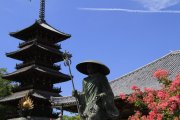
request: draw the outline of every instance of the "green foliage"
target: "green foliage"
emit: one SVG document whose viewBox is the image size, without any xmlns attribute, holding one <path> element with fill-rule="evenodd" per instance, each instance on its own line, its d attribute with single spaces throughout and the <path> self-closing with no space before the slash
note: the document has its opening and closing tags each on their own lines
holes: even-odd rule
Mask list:
<svg viewBox="0 0 180 120">
<path fill-rule="evenodd" d="M 3 79 L 2 80 L 2 75 L 6 73 L 6 69 L 2 69 L 1 67 L 0 72 L 0 98 L 3 97 L 4 97 L 11 94 L 11 89 L 12 87 L 10 81 Z"/>
<path fill-rule="evenodd" d="M 80 120 L 80 116 L 65 116 L 67 115 L 63 116 L 63 120 Z"/>
<path fill-rule="evenodd" d="M 10 81 L 3 79 L 2 80 L 2 75 L 6 73 L 6 69 L 2 69 L 1 67 L 0 72 L 0 99 L 6 96 L 11 94 L 11 89 L 12 87 Z M 4 105 L 0 105 L 0 120 L 5 120 L 5 116 L 7 113 L 6 112 L 10 110 L 13 110 L 9 107 Z"/>
</svg>

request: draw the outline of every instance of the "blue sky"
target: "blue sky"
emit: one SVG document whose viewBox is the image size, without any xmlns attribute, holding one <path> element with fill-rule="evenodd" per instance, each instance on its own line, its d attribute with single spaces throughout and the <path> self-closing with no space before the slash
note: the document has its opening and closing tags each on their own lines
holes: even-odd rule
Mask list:
<svg viewBox="0 0 180 120">
<path fill-rule="evenodd" d="M 115 79 L 163 56 L 171 51 L 180 49 L 179 47 L 180 43 L 180 0 L 75 0 L 47 0 L 46 11 L 46 21 L 56 28 L 64 32 L 72 35 L 72 37 L 62 43 L 62 51 L 67 50 L 73 55 L 72 62 L 72 72 L 74 76 L 75 85 L 78 90 L 81 90 L 82 80 L 85 75 L 78 72 L 75 68 L 76 64 L 85 60 L 93 59 L 101 61 L 111 68 L 111 73 L 108 77 L 110 81 Z M 0 5 L 0 17 L 1 15 L 0 24 L 1 28 L 0 29 L 0 68 L 7 68 L 8 72 L 14 71 L 15 64 L 21 62 L 6 57 L 4 53 L 16 50 L 18 45 L 21 41 L 13 38 L 8 35 L 11 32 L 25 28 L 34 23 L 35 20 L 38 19 L 39 4 L 39 0 L 32 0 L 30 3 L 29 0 L 1 0 Z M 56 85 L 62 87 L 62 95 L 71 95 L 72 88 L 71 81 Z M 63 67 L 63 63 L 57 63 L 62 65 L 62 72 L 68 73 L 67 68 Z"/>
</svg>

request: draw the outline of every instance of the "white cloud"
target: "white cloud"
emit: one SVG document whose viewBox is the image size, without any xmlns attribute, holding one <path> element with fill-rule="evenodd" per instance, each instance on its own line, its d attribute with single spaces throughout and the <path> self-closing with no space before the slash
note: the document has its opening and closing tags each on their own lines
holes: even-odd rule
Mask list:
<svg viewBox="0 0 180 120">
<path fill-rule="evenodd" d="M 175 14 L 180 14 L 180 11 L 168 10 L 160 10 L 156 11 L 152 10 L 154 11 L 148 10 L 140 10 L 128 9 L 114 8 L 78 8 L 81 10 L 96 11 L 117 11 L 121 12 L 136 13 L 158 13 L 156 14 L 161 13 L 167 13 L 172 14 L 170 13 Z"/>
<path fill-rule="evenodd" d="M 164 10 L 167 8 L 175 5 L 180 4 L 180 0 L 132 0 L 140 3 L 146 8 L 148 9 L 146 10 L 140 10 L 130 9 L 114 8 L 78 8 L 81 10 L 96 11 L 117 11 L 122 12 L 137 13 L 167 13 L 180 14 L 180 11 L 178 10 Z"/>
<path fill-rule="evenodd" d="M 147 8 L 152 11 L 156 11 L 167 8 L 169 7 L 180 3 L 180 0 L 133 0 L 136 1 L 144 5 L 145 8 Z"/>
</svg>

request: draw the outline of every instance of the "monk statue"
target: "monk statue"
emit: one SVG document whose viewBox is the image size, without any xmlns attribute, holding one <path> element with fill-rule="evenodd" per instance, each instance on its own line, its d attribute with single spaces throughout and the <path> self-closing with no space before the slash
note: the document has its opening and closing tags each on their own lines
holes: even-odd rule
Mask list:
<svg viewBox="0 0 180 120">
<path fill-rule="evenodd" d="M 103 64 L 99 62 L 95 61 L 86 61 L 81 63 L 76 66 L 77 70 L 82 73 L 88 75 L 87 77 L 83 79 L 83 89 L 81 93 L 74 91 L 72 92 L 73 96 L 77 98 L 79 102 L 79 113 L 80 111 L 81 120 L 116 120 L 118 117 L 119 116 L 119 112 L 115 105 L 114 100 L 114 95 L 107 79 L 106 74 L 107 76 L 110 72 L 109 68 Z"/>
</svg>

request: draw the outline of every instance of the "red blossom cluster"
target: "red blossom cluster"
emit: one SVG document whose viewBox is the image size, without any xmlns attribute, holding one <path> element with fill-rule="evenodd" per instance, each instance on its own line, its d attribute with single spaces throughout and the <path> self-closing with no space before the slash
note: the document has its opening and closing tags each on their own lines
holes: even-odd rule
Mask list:
<svg viewBox="0 0 180 120">
<path fill-rule="evenodd" d="M 134 115 L 130 116 L 128 120 L 180 120 L 180 74 L 176 76 L 174 80 L 172 81 L 167 78 L 168 76 L 168 71 L 166 70 L 159 69 L 154 73 L 154 77 L 158 78 L 158 81 L 163 84 L 163 88 L 160 90 L 156 90 L 149 88 L 145 88 L 143 93 L 137 86 L 132 86 L 132 88 L 130 88 L 134 91 L 131 95 L 127 96 L 125 94 L 121 94 L 120 97 L 121 99 L 133 104 L 134 104 L 134 106 L 140 109 L 143 107 L 148 109 L 149 111 L 148 115 L 144 115 L 143 116 L 142 111 L 136 111 L 136 113 Z M 166 82 L 160 82 L 164 80 Z"/>
<path fill-rule="evenodd" d="M 159 69 L 155 72 L 154 72 L 153 76 L 157 78 L 158 79 L 160 79 L 164 77 L 168 77 L 168 73 L 169 74 L 167 70 L 161 69 Z"/>
</svg>

